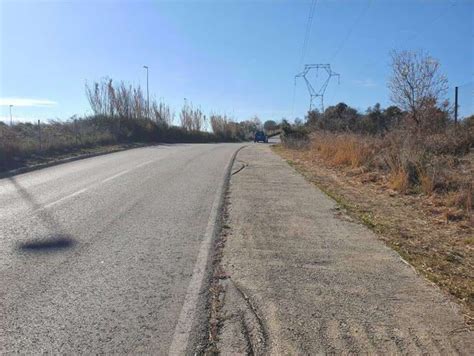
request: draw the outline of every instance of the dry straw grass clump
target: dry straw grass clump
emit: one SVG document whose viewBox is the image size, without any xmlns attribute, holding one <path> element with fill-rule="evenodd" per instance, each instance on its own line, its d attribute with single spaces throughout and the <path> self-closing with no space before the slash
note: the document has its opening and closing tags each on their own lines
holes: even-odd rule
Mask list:
<svg viewBox="0 0 474 356">
<path fill-rule="evenodd" d="M 310 144 L 305 146 L 308 154 L 321 158 L 332 166 L 353 169 L 357 169 L 361 172 L 370 172 L 384 178 L 387 187 L 402 194 L 423 194 L 427 196 L 435 195 L 444 199 L 447 206 L 463 210 L 466 215 L 472 214 L 473 192 L 474 156 L 470 151 L 473 136 L 464 130 L 458 130 L 451 128 L 442 133 L 417 133 L 412 131 L 399 129 L 388 132 L 384 137 L 345 132 L 341 133 L 324 131 L 316 131 L 310 134 Z M 291 148 L 298 147 L 292 143 Z"/>
<path fill-rule="evenodd" d="M 407 172 L 402 168 L 399 168 L 397 171 L 390 173 L 389 178 L 388 186 L 392 189 L 404 194 L 407 193 L 410 185 L 409 182 L 409 176 Z"/>
<path fill-rule="evenodd" d="M 348 166 L 352 168 L 358 168 L 366 165 L 370 165 L 374 158 L 378 141 L 378 140 L 371 137 L 345 133 L 339 134 L 335 134 L 324 132 L 318 132 L 311 135 L 312 143 L 311 148 L 320 154 L 320 156 L 329 162 L 337 166 Z"/>
</svg>

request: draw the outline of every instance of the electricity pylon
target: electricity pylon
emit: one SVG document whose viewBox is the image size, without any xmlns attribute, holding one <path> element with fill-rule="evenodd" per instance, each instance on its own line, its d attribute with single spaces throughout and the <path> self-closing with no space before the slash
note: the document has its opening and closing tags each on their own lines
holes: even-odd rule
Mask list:
<svg viewBox="0 0 474 356">
<path fill-rule="evenodd" d="M 331 78 L 337 76 L 339 85 L 340 74 L 336 73 L 331 70 L 330 64 L 306 64 L 303 71 L 295 76 L 295 84 L 296 86 L 296 81 L 299 77 L 303 78 L 306 84 L 308 91 L 310 95 L 310 102 L 309 111 L 313 110 L 313 103 L 316 98 L 320 98 L 320 106 L 321 112 L 324 112 L 324 94 Z M 315 70 L 314 83 L 318 82 L 318 77 L 320 70 L 324 70 L 327 76 L 327 77 L 317 91 L 316 91 L 308 78 L 311 70 Z"/>
</svg>

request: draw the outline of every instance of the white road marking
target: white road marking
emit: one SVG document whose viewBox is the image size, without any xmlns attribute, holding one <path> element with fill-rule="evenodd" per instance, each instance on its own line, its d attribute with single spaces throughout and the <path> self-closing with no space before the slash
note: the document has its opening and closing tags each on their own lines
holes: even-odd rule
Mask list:
<svg viewBox="0 0 474 356">
<path fill-rule="evenodd" d="M 233 164 L 235 158 L 238 151 L 236 151 L 225 170 L 225 175 L 221 185 L 214 199 L 203 239 L 199 248 L 198 256 L 194 266 L 193 272 L 190 283 L 187 289 L 185 298 L 174 333 L 171 345 L 168 354 L 171 356 L 184 355 L 188 346 L 189 338 L 193 324 L 197 305 L 205 274 L 212 242 L 214 237 L 216 226 L 216 222 L 219 214 L 220 204 L 223 200 L 223 195 L 227 184 L 226 180 L 230 177 L 230 170 Z"/>
<path fill-rule="evenodd" d="M 215 223 L 217 217 L 220 198 L 220 194 L 217 194 L 212 206 L 210 215 L 203 240 L 202 240 L 190 283 L 187 289 L 186 295 L 174 333 L 172 343 L 169 349 L 169 355 L 185 355 L 191 329 L 193 324 L 196 307 L 203 280 L 205 275 L 209 252 L 211 243 L 213 239 Z"/>
<path fill-rule="evenodd" d="M 87 189 L 88 188 L 84 188 L 71 194 L 57 200 L 48 204 L 44 205 L 43 209 L 44 208 L 49 208 L 63 201 L 84 193 Z"/>
<path fill-rule="evenodd" d="M 87 187 L 57 200 L 53 202 L 47 204 L 37 210 L 45 209 L 49 208 L 70 198 L 74 197 L 87 191 Z M 132 169 L 125 170 L 118 173 L 101 181 L 101 183 L 104 183 L 110 181 L 127 173 L 133 170 L 134 169 L 139 168 L 156 161 L 157 160 L 151 160 L 144 162 L 136 166 Z"/>
<path fill-rule="evenodd" d="M 114 179 L 123 175 L 133 170 L 144 166 L 156 161 L 157 160 L 151 160 L 144 162 L 136 166 L 132 169 L 125 170 L 117 174 L 105 179 L 100 182 L 103 183 L 104 183 Z"/>
<path fill-rule="evenodd" d="M 123 175 L 131 171 L 130 168 L 129 170 L 125 170 L 119 173 L 112 176 L 101 181 L 101 183 L 104 183 L 114 179 Z"/>
<path fill-rule="evenodd" d="M 154 160 L 151 160 L 147 161 L 136 166 L 135 168 L 139 168 L 151 163 L 155 161 Z"/>
</svg>

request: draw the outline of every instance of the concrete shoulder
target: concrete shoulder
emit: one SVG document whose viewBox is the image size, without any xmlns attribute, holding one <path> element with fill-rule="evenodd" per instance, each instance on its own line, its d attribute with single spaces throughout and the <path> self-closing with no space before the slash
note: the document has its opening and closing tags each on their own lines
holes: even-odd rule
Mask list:
<svg viewBox="0 0 474 356">
<path fill-rule="evenodd" d="M 240 353 L 265 354 L 370 353 L 419 354 L 474 354 L 473 335 L 466 327 L 458 306 L 438 289 L 421 277 L 368 229 L 341 214 L 335 202 L 302 177 L 265 145 L 251 145 L 239 152 L 230 185 L 227 223 L 229 227 L 221 265 L 230 277 L 226 280 L 223 312 L 224 316 L 220 336 L 220 349 L 223 354 Z"/>
</svg>

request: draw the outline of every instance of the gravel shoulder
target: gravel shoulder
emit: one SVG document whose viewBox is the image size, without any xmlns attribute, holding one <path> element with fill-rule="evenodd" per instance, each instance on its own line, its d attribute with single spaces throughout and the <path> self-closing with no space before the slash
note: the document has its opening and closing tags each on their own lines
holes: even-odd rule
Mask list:
<svg viewBox="0 0 474 356">
<path fill-rule="evenodd" d="M 241 150 L 235 164 L 246 166 L 231 177 L 225 223 L 227 227 L 221 263 L 222 275 L 221 318 L 218 347 L 222 354 L 248 353 L 255 354 L 305 354 L 350 352 L 387 353 L 472 354 L 474 350 L 473 337 L 465 323 L 459 306 L 446 294 L 422 277 L 395 252 L 378 239 L 376 235 L 365 226 L 354 221 L 331 199 L 294 170 L 282 159 L 273 153 L 268 145 L 252 145 Z"/>
</svg>

